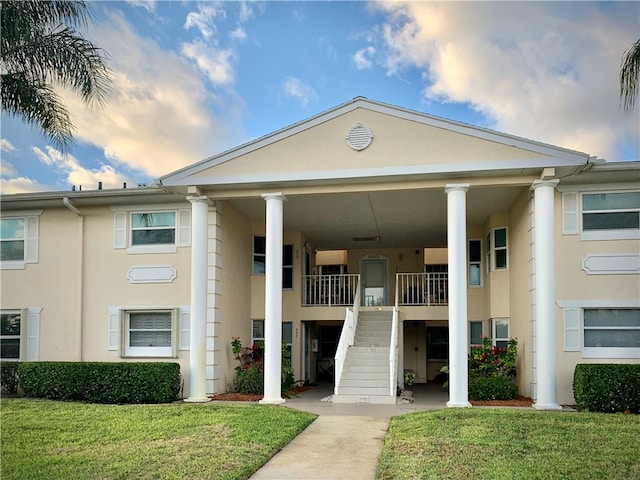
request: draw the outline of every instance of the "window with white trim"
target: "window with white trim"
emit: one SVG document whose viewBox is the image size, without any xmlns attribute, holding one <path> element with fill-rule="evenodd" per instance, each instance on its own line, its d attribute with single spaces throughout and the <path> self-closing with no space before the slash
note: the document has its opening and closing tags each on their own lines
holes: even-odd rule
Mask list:
<svg viewBox="0 0 640 480">
<path fill-rule="evenodd" d="M 483 321 L 469 321 L 469 331 L 470 347 L 472 348 L 481 346 L 483 334 L 484 333 L 483 328 Z"/>
<path fill-rule="evenodd" d="M 482 241 L 479 239 L 473 239 L 468 241 L 468 276 L 469 286 L 482 286 Z"/>
<path fill-rule="evenodd" d="M 176 358 L 179 350 L 189 350 L 190 334 L 190 310 L 188 306 L 176 308 L 166 308 L 109 307 L 109 350 L 118 350 L 121 357 L 163 357 Z"/>
<path fill-rule="evenodd" d="M 265 320 L 252 320 L 252 345 L 260 342 L 264 343 L 265 335 Z M 282 343 L 288 350 L 291 354 L 293 339 L 293 326 L 292 322 L 282 322 Z"/>
<path fill-rule="evenodd" d="M 626 191 L 628 192 L 598 192 L 581 194 L 581 202 L 582 238 L 587 239 L 627 239 L 640 238 L 640 192 Z"/>
<path fill-rule="evenodd" d="M 0 314 L 0 359 L 3 361 L 18 361 L 21 357 L 21 339 L 22 330 L 21 311 L 17 310 L 2 310 Z"/>
<path fill-rule="evenodd" d="M 640 358 L 640 308 L 583 308 L 583 357 L 588 358 Z"/>
<path fill-rule="evenodd" d="M 509 318 L 494 318 L 490 320 L 490 337 L 492 341 L 492 345 L 499 348 L 503 348 L 507 347 L 509 339 Z"/>
<path fill-rule="evenodd" d="M 172 207 L 153 207 L 149 206 L 135 209 L 113 207 L 114 213 L 114 249 L 126 248 L 128 253 L 133 254 L 158 253 L 175 253 L 178 247 L 191 246 L 191 211 L 187 209 L 180 209 Z"/>
<path fill-rule="evenodd" d="M 4 214 L 0 221 L 0 268 L 5 269 L 25 269 L 25 264 L 32 263 L 38 263 L 38 245 L 39 217 L 42 213 L 42 209 L 38 211 L 22 212 L 12 212 L 8 214 Z"/>
<path fill-rule="evenodd" d="M 508 229 L 505 227 L 492 229 L 487 237 L 487 256 L 488 267 L 491 271 L 508 269 Z"/>
<path fill-rule="evenodd" d="M 266 271 L 266 238 L 263 236 L 253 236 L 253 275 L 264 275 Z M 294 268 L 293 249 L 293 245 L 289 244 L 283 246 L 283 255 L 282 260 L 283 264 L 282 277 L 282 289 L 293 289 L 293 274 Z"/>
</svg>

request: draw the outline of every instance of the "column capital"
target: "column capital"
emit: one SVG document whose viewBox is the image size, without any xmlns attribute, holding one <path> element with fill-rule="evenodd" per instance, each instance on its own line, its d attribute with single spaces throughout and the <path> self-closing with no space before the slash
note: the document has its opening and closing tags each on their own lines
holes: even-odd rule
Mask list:
<svg viewBox="0 0 640 480">
<path fill-rule="evenodd" d="M 266 200 L 264 201 L 274 199 L 279 200 L 286 201 L 286 199 L 285 195 L 281 192 L 274 192 L 272 193 L 264 193 L 260 196 Z"/>
<path fill-rule="evenodd" d="M 203 195 L 199 196 L 187 196 L 186 199 L 193 204 L 194 203 L 198 203 L 200 202 L 205 203 L 210 205 L 212 202 L 207 196 Z"/>
<path fill-rule="evenodd" d="M 559 179 L 555 179 L 543 180 L 539 179 L 534 181 L 532 184 L 531 189 L 534 190 L 540 187 L 551 187 L 555 189 L 559 182 Z"/>
<path fill-rule="evenodd" d="M 466 183 L 462 184 L 446 184 L 445 187 L 445 193 L 451 193 L 449 192 L 459 191 L 466 192 L 470 188 L 470 184 Z"/>
</svg>

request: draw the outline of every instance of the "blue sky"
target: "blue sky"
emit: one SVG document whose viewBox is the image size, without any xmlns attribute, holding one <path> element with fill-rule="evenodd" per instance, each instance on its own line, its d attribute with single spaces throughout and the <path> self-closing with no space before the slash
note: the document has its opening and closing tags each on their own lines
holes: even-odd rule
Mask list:
<svg viewBox="0 0 640 480">
<path fill-rule="evenodd" d="M 113 76 L 112 92 L 103 109 L 87 108 L 72 92 L 61 91 L 74 122 L 76 144 L 66 156 L 49 145 L 39 133 L 13 118 L 1 117 L 2 193 L 71 189 L 71 184 L 94 190 L 100 180 L 106 188 L 152 183 L 157 177 L 296 122 L 359 96 L 584 152 L 612 161 L 640 159 L 640 105 L 630 114 L 619 109 L 618 74 L 622 52 L 640 37 L 640 2 L 279 2 L 145 1 L 92 1 L 95 22 L 84 34 L 109 54 Z"/>
</svg>

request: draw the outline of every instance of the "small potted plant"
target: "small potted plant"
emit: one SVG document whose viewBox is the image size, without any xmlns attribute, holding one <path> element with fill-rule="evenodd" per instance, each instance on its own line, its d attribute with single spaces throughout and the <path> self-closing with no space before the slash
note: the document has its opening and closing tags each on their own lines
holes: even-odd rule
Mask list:
<svg viewBox="0 0 640 480">
<path fill-rule="evenodd" d="M 416 376 L 414 372 L 410 370 L 406 372 L 405 373 L 404 380 L 405 386 L 410 387 L 412 386 L 415 380 Z"/>
</svg>

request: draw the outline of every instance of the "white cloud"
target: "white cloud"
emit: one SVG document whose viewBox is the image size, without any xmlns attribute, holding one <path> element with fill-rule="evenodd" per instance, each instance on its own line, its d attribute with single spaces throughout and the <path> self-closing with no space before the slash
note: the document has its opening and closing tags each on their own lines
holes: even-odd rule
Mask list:
<svg viewBox="0 0 640 480">
<path fill-rule="evenodd" d="M 66 180 L 69 185 L 74 185 L 81 186 L 85 189 L 98 189 L 98 182 L 102 182 L 103 188 L 121 188 L 124 182 L 128 182 L 131 186 L 132 182 L 126 175 L 119 173 L 110 165 L 102 165 L 96 169 L 90 169 L 82 166 L 78 160 L 72 155 L 63 153 L 48 145 L 44 151 L 38 147 L 32 147 L 32 150 L 40 161 L 66 176 Z"/>
<path fill-rule="evenodd" d="M 199 30 L 202 36 L 206 38 L 210 37 L 215 33 L 217 29 L 214 21 L 216 17 L 226 18 L 225 10 L 217 9 L 214 3 L 198 3 L 198 12 L 189 12 L 186 18 L 184 26 L 185 29 L 189 29 L 193 27 Z"/>
<path fill-rule="evenodd" d="M 51 190 L 46 186 L 38 183 L 33 180 L 26 177 L 6 178 L 2 177 L 0 180 L 0 194 L 10 194 L 42 191 Z"/>
<path fill-rule="evenodd" d="M 132 5 L 132 6 L 144 8 L 149 13 L 154 13 L 155 11 L 156 4 L 156 0 L 126 0 L 126 2 Z"/>
<path fill-rule="evenodd" d="M 181 50 L 182 54 L 187 58 L 195 62 L 199 69 L 204 72 L 212 83 L 219 85 L 224 85 L 233 83 L 234 79 L 234 75 L 231 61 L 233 57 L 233 52 L 229 49 L 218 49 L 214 46 L 208 45 L 198 39 L 190 43 L 186 43 L 182 45 Z"/>
<path fill-rule="evenodd" d="M 5 152 L 12 152 L 16 151 L 16 147 L 7 139 L 4 138 L 0 139 L 0 151 Z"/>
<path fill-rule="evenodd" d="M 638 159 L 640 123 L 638 115 L 626 115 L 619 110 L 617 77 L 622 53 L 637 37 L 638 4 L 628 3 L 612 4 L 605 10 L 593 2 L 561 4 L 542 2 L 486 3 L 482 2 L 408 3 L 374 3 L 387 14 L 387 20 L 381 29 L 384 48 L 382 61 L 389 75 L 395 75 L 408 68 L 419 68 L 426 83 L 425 100 L 466 103 L 489 119 L 492 128 L 596 155 L 618 161 L 623 147 Z"/>
<path fill-rule="evenodd" d="M 3 160 L 0 164 L 0 176 L 5 177 L 14 177 L 18 174 L 14 166 L 10 163 L 5 160 Z"/>
<path fill-rule="evenodd" d="M 174 52 L 164 50 L 154 41 L 137 35 L 119 12 L 109 12 L 108 21 L 91 29 L 92 41 L 108 50 L 112 59 L 110 65 L 114 73 L 111 93 L 103 109 L 89 110 L 75 94 L 65 93 L 65 101 L 70 111 L 76 130 L 75 135 L 78 141 L 88 143 L 103 149 L 105 155 L 111 162 L 120 163 L 132 169 L 142 171 L 147 177 L 158 177 L 230 147 L 244 137 L 239 120 L 238 109 L 227 105 L 206 90 L 199 75 L 192 66 Z"/>
<path fill-rule="evenodd" d="M 236 40 L 244 40 L 247 38 L 247 34 L 245 29 L 241 27 L 237 27 L 237 28 L 229 33 L 229 37 Z"/>
<path fill-rule="evenodd" d="M 376 53 L 376 49 L 371 46 L 358 50 L 353 56 L 352 59 L 357 69 L 360 70 L 368 69 L 372 68 L 373 64 L 372 60 L 368 57 L 372 57 Z"/>
<path fill-rule="evenodd" d="M 305 107 L 306 105 L 319 99 L 318 95 L 312 87 L 296 77 L 286 77 L 283 81 L 282 85 L 283 91 L 287 96 L 292 97 L 297 100 L 302 107 Z"/>
</svg>

